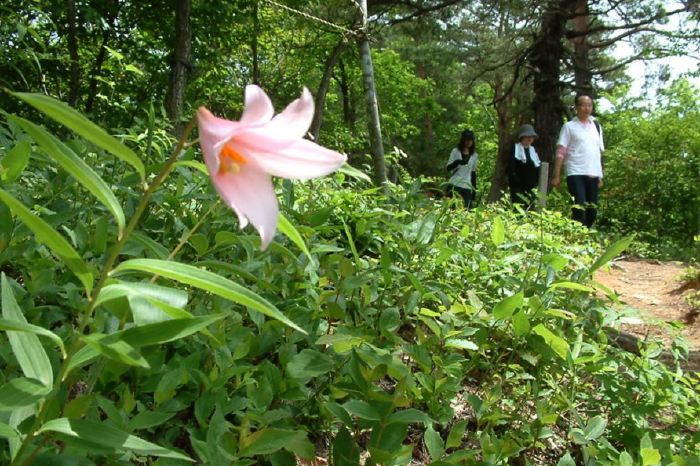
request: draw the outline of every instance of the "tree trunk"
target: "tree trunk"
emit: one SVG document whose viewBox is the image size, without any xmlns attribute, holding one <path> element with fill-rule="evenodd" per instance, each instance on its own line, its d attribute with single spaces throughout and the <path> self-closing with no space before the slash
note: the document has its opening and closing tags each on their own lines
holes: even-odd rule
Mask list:
<svg viewBox="0 0 700 466">
<path fill-rule="evenodd" d="M 97 90 L 98 77 L 100 76 L 102 67 L 106 58 L 107 48 L 107 44 L 111 36 L 112 30 L 114 27 L 114 23 L 118 14 L 118 8 L 109 14 L 105 21 L 106 25 L 103 25 L 102 36 L 102 43 L 94 63 L 89 84 L 88 96 L 85 106 L 85 112 L 88 113 L 92 112 Z"/>
<path fill-rule="evenodd" d="M 592 96 L 593 91 L 592 76 L 589 63 L 589 50 L 587 37 L 589 12 L 588 5 L 588 0 L 577 0 L 575 11 L 575 17 L 573 22 L 575 34 L 573 39 L 574 51 L 573 63 L 575 80 L 575 88 L 577 92 L 585 93 Z"/>
<path fill-rule="evenodd" d="M 190 22 L 191 0 L 177 0 L 176 4 L 175 21 L 175 33 L 174 56 L 171 65 L 171 71 L 168 91 L 166 99 L 166 108 L 168 116 L 173 123 L 175 136 L 178 137 L 182 134 L 183 126 L 180 121 L 187 81 L 188 70 L 190 69 L 191 51 L 191 33 Z"/>
<path fill-rule="evenodd" d="M 258 40 L 260 33 L 260 28 L 259 13 L 258 0 L 253 0 L 253 34 L 251 40 L 252 66 L 252 78 L 253 84 L 259 85 L 260 83 L 259 56 L 258 58 Z"/>
<path fill-rule="evenodd" d="M 533 46 L 530 58 L 533 69 L 537 71 L 534 75 L 534 97 L 532 105 L 534 116 L 535 129 L 539 136 L 535 145 L 541 160 L 545 162 L 552 162 L 556 151 L 556 142 L 559 130 L 564 119 L 565 109 L 561 99 L 560 67 L 564 53 L 563 38 L 565 34 L 565 25 L 568 17 L 575 6 L 577 0 L 550 0 L 543 16 L 540 33 Z"/>
<path fill-rule="evenodd" d="M 342 53 L 346 48 L 348 44 L 345 38 L 341 38 L 327 58 L 324 65 L 324 71 L 315 99 L 315 112 L 310 131 L 313 136 L 314 140 L 318 141 L 323 117 L 326 96 L 328 91 L 333 74 L 333 71 Z"/>
<path fill-rule="evenodd" d="M 68 102 L 71 107 L 77 107 L 80 84 L 80 68 L 78 51 L 77 28 L 77 14 L 75 0 L 66 0 L 67 13 L 68 33 L 67 41 L 70 60 L 70 84 Z"/>
<path fill-rule="evenodd" d="M 498 152 L 490 189 L 487 199 L 489 203 L 497 202 L 506 190 L 508 182 L 507 173 L 507 166 L 511 151 L 511 147 L 514 142 L 511 137 L 509 128 L 511 116 L 509 110 L 512 100 L 512 94 L 505 98 L 502 96 L 503 92 L 503 82 L 499 76 L 494 87 L 494 94 L 495 108 L 498 118 Z"/>
<path fill-rule="evenodd" d="M 368 117 L 368 125 L 371 149 L 373 162 L 375 183 L 379 186 L 386 186 L 387 181 L 382 138 L 378 105 L 377 101 L 373 67 L 370 50 L 368 36 L 364 34 L 359 44 L 361 64 Z M 367 26 L 367 0 L 360 0 L 363 28 L 366 33 Z"/>
<path fill-rule="evenodd" d="M 344 62 L 340 58 L 338 62 L 339 72 L 340 70 L 339 77 L 336 77 L 341 92 L 343 111 L 343 120 L 348 126 L 352 134 L 355 134 L 355 116 L 356 114 L 350 91 L 349 81 Z"/>
</svg>

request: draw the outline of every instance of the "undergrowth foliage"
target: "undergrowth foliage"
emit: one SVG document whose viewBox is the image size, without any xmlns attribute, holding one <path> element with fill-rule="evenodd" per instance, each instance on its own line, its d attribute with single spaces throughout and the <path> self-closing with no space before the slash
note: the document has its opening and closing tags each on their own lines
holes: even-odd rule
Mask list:
<svg viewBox="0 0 700 466">
<path fill-rule="evenodd" d="M 194 148 L 168 140 L 150 117 L 146 126 L 129 131 L 129 148 L 56 103 L 21 94 L 22 98 L 73 131 L 57 128 L 54 135 L 35 123 L 9 115 L 1 129 L 0 250 L 2 285 L 0 420 L 0 462 L 16 464 L 262 464 L 285 465 L 323 455 L 334 465 L 409 463 L 412 459 L 427 464 L 698 464 L 698 377 L 679 368 L 687 350 L 681 341 L 673 347 L 671 365 L 659 363 L 660 345 L 645 342 L 637 356 L 611 345 L 609 335 L 623 317 L 609 307 L 615 296 L 592 280 L 592 273 L 619 254 L 632 240 L 627 237 L 602 249 L 588 232 L 557 212 L 521 212 L 502 204 L 463 211 L 454 200 L 434 200 L 423 195 L 421 180 L 405 179 L 386 193 L 345 172 L 304 184 L 278 183 L 283 215 L 278 236 L 265 252 L 259 251 L 259 236 L 238 227 L 230 211 L 218 203 Z"/>
</svg>

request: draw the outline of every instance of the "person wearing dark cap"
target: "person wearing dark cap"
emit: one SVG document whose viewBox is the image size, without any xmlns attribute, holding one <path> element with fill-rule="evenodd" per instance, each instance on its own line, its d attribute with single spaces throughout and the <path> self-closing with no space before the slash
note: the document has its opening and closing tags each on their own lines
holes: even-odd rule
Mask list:
<svg viewBox="0 0 700 466">
<path fill-rule="evenodd" d="M 464 201 L 465 206 L 468 210 L 472 205 L 474 200 L 476 188 L 476 168 L 478 160 L 478 155 L 476 152 L 475 136 L 471 130 L 467 129 L 461 133 L 460 139 L 456 147 L 452 150 L 447 164 L 447 168 L 452 174 L 448 182 L 448 195 L 455 191 L 460 194 Z"/>
<path fill-rule="evenodd" d="M 518 131 L 518 142 L 514 144 L 508 164 L 508 171 L 511 196 L 511 202 L 531 206 L 535 199 L 535 194 L 534 189 L 538 186 L 540 167 L 541 163 L 533 144 L 538 135 L 531 124 L 523 124 Z"/>
</svg>

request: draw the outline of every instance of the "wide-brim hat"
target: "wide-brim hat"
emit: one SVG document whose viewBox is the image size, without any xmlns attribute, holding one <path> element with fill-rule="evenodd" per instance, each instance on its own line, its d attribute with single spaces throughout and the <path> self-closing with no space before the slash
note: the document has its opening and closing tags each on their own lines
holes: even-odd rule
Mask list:
<svg viewBox="0 0 700 466">
<path fill-rule="evenodd" d="M 521 125 L 519 130 L 518 137 L 519 140 L 523 138 L 524 137 L 533 137 L 537 138 L 539 136 L 538 135 L 535 131 L 532 125 L 528 124 L 525 124 Z"/>
</svg>

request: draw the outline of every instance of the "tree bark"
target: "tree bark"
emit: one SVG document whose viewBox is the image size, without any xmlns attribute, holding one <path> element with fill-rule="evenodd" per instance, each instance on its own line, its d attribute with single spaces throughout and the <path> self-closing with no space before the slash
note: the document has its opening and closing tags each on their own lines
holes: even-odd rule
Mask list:
<svg viewBox="0 0 700 466">
<path fill-rule="evenodd" d="M 492 178 L 491 187 L 487 198 L 487 202 L 492 203 L 498 201 L 506 190 L 508 182 L 507 173 L 507 166 L 510 155 L 511 147 L 514 142 L 511 137 L 509 127 L 511 116 L 509 110 L 512 100 L 512 93 L 507 96 L 503 96 L 503 80 L 498 78 L 494 87 L 494 101 L 496 101 L 495 108 L 498 118 L 497 122 L 498 130 L 498 153 Z"/>
<path fill-rule="evenodd" d="M 92 112 L 97 90 L 98 76 L 99 78 L 106 56 L 107 50 L 106 46 L 110 39 L 116 18 L 118 14 L 118 9 L 116 9 L 112 12 L 110 12 L 105 22 L 107 26 L 103 26 L 102 33 L 102 43 L 101 45 L 91 72 L 91 76 L 89 86 L 88 95 L 85 106 L 85 112 L 88 113 Z"/>
<path fill-rule="evenodd" d="M 313 136 L 314 140 L 318 141 L 323 117 L 326 96 L 328 91 L 333 74 L 334 69 L 339 60 L 342 53 L 346 48 L 348 44 L 345 38 L 341 38 L 327 58 L 324 65 L 324 71 L 315 99 L 315 112 L 310 131 Z"/>
<path fill-rule="evenodd" d="M 367 24 L 367 0 L 360 0 L 360 6 L 362 17 L 362 23 L 365 33 L 360 40 L 359 44 L 361 64 L 368 117 L 368 125 L 374 172 L 374 177 L 376 185 L 386 187 L 387 181 L 382 137 L 378 105 L 377 101 L 375 83 L 373 66 L 368 38 L 366 34 Z"/>
<path fill-rule="evenodd" d="M 343 60 L 339 58 L 338 67 L 340 72 L 336 79 L 340 88 L 342 100 L 343 112 L 343 120 L 349 127 L 352 134 L 355 134 L 355 116 L 356 114 L 354 105 L 352 99 L 347 71 Z"/>
<path fill-rule="evenodd" d="M 554 160 L 557 136 L 565 114 L 565 107 L 561 100 L 562 88 L 560 80 L 560 67 L 565 52 L 563 41 L 565 34 L 565 25 L 578 0 L 550 0 L 543 16 L 541 28 L 538 37 L 533 45 L 530 60 L 534 71 L 534 97 L 532 105 L 534 116 L 534 125 L 539 137 L 535 145 L 541 160 L 550 163 Z"/>
<path fill-rule="evenodd" d="M 577 0 L 573 24 L 575 32 L 572 40 L 574 47 L 574 53 L 573 62 L 575 81 L 575 88 L 577 92 L 585 93 L 592 96 L 593 91 L 592 76 L 589 59 L 588 30 L 588 23 L 589 15 L 588 0 Z"/>
<path fill-rule="evenodd" d="M 78 49 L 77 30 L 77 14 L 75 0 L 66 0 L 68 31 L 68 36 L 67 40 L 70 59 L 70 82 L 68 102 L 71 107 L 77 107 L 80 84 L 80 69 Z"/>
<path fill-rule="evenodd" d="M 260 85 L 260 80 L 259 58 L 258 53 L 258 40 L 260 33 L 260 28 L 259 13 L 258 0 L 253 0 L 253 34 L 251 40 L 252 66 L 252 78 L 253 84 Z"/>
<path fill-rule="evenodd" d="M 166 108 L 168 116 L 174 125 L 174 133 L 177 138 L 181 136 L 183 128 L 183 124 L 179 121 L 181 116 L 187 81 L 188 70 L 190 69 L 191 51 L 191 31 L 190 22 L 191 0 L 177 0 L 175 16 L 175 33 L 174 56 L 171 65 L 171 71 L 168 91 L 166 99 Z"/>
</svg>

